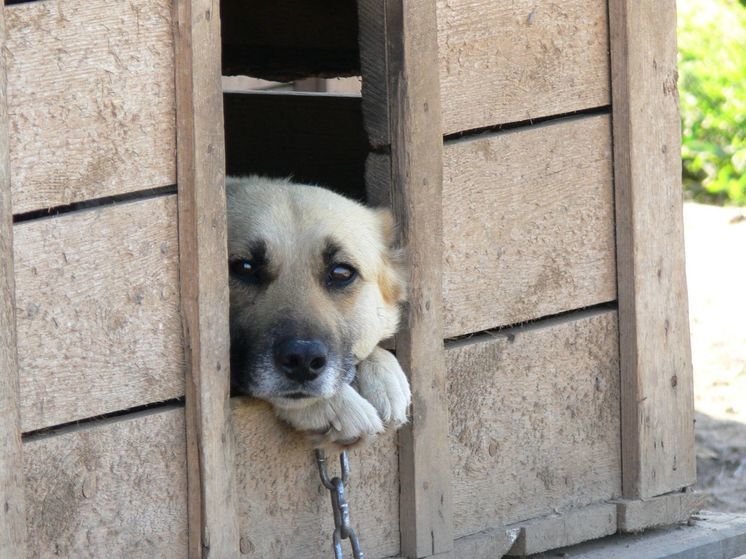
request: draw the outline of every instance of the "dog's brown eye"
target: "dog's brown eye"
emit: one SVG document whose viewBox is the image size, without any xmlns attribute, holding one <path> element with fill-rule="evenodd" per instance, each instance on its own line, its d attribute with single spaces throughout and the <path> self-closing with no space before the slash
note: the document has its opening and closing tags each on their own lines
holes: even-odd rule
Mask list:
<svg viewBox="0 0 746 559">
<path fill-rule="evenodd" d="M 247 281 L 253 283 L 258 283 L 260 279 L 259 276 L 259 268 L 252 260 L 246 259 L 231 260 L 229 264 L 231 273 L 235 276 L 244 281 Z"/>
<path fill-rule="evenodd" d="M 356 270 L 351 266 L 344 264 L 336 264 L 331 267 L 328 275 L 327 282 L 330 287 L 344 287 L 353 281 L 357 275 Z"/>
</svg>

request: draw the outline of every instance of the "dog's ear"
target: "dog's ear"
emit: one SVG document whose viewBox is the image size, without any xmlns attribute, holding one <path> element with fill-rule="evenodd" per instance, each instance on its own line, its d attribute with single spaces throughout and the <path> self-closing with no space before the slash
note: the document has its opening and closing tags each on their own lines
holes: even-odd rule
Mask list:
<svg viewBox="0 0 746 559">
<path fill-rule="evenodd" d="M 405 251 L 399 246 L 398 232 L 392 212 L 388 209 L 384 208 L 375 210 L 385 246 L 381 261 L 382 263 L 378 279 L 379 287 L 385 301 L 392 305 L 404 302 L 407 298 L 406 259 Z"/>
</svg>

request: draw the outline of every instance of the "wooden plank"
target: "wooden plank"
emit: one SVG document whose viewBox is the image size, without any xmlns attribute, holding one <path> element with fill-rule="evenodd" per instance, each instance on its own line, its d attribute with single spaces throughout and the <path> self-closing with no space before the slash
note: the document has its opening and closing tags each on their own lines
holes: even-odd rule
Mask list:
<svg viewBox="0 0 746 559">
<path fill-rule="evenodd" d="M 310 76 L 329 77 L 358 75 L 359 71 L 359 60 L 357 42 L 357 20 L 355 3 L 344 0 L 225 0 L 221 1 L 223 49 L 223 73 L 227 75 L 242 74 L 271 80 L 286 81 Z"/>
<path fill-rule="evenodd" d="M 64 429 L 59 434 L 37 437 L 23 443 L 29 528 L 29 556 L 41 559 L 62 557 L 91 558 L 109 557 L 183 559 L 187 550 L 186 471 L 184 412 L 182 407 L 153 413 L 130 415 L 123 419 Z"/>
<path fill-rule="evenodd" d="M 365 128 L 371 146 L 378 147 L 391 145 L 390 115 L 390 106 L 393 102 L 392 93 L 391 71 L 389 67 L 388 52 L 390 38 L 387 29 L 387 10 L 390 0 L 358 0 L 359 39 L 360 61 L 362 80 L 362 106 Z"/>
<path fill-rule="evenodd" d="M 176 196 L 169 196 L 108 206 L 15 224 L 16 294 L 22 425 L 24 432 L 184 395 L 183 369 L 184 365 L 179 310 L 176 214 Z"/>
<path fill-rule="evenodd" d="M 234 558 L 239 554 L 238 520 L 235 507 L 233 444 L 229 407 L 230 369 L 226 208 L 225 201 L 225 154 L 222 87 L 220 66 L 221 42 L 219 3 L 209 0 L 177 0 L 174 4 L 176 64 L 178 210 L 182 323 L 186 345 L 186 409 L 189 511 L 189 558 L 196 559 L 202 557 Z"/>
<path fill-rule="evenodd" d="M 616 533 L 617 527 L 617 510 L 615 504 L 601 503 L 532 520 L 521 525 L 519 536 L 507 556 L 513 556 L 524 557 L 528 555 L 596 539 Z"/>
<path fill-rule="evenodd" d="M 453 555 L 454 559 L 459 558 L 480 559 L 491 559 L 503 557 L 512 547 L 521 532 L 521 527 L 508 529 L 504 527 L 500 527 L 483 531 L 472 535 L 459 538 L 454 541 L 454 548 Z"/>
<path fill-rule="evenodd" d="M 533 559 L 547 559 L 565 556 L 575 559 L 617 559 L 621 557 L 633 557 L 637 559 L 726 559 L 741 558 L 746 552 L 746 516 L 733 514 L 707 512 L 700 515 L 688 525 L 647 532 L 636 535 L 627 534 L 614 536 L 600 540 L 536 555 Z"/>
<path fill-rule="evenodd" d="M 446 144 L 444 155 L 444 240 L 445 245 L 443 284 L 445 310 L 446 336 L 450 337 L 511 324 L 613 300 L 616 296 L 614 229 L 610 123 L 607 114 L 561 120 L 508 132 L 480 136 Z"/>
<path fill-rule="evenodd" d="M 25 501 L 22 482 L 22 465 L 19 404 L 19 384 L 16 335 L 15 298 L 15 285 L 13 255 L 13 241 L 10 178 L 9 135 L 6 89 L 5 41 L 6 37 L 4 7 L 0 6 L 0 92 L 0 330 L 3 334 L 0 340 L 0 449 L 0 552 L 0 559 L 24 559 L 26 555 L 26 530 Z"/>
<path fill-rule="evenodd" d="M 175 183 L 175 141 L 173 55 L 170 0 L 149 0 L 145 2 L 112 2 L 105 0 L 49 0 L 6 7 L 8 34 L 7 47 L 8 97 L 10 118 L 13 209 L 18 213 Z"/>
<path fill-rule="evenodd" d="M 695 483 L 693 388 L 684 257 L 680 149 L 680 127 L 676 81 L 676 13 L 674 0 L 630 2 L 611 0 L 610 5 L 617 260 L 622 380 L 622 413 L 624 494 L 627 499 L 646 498 L 676 490 Z"/>
<path fill-rule="evenodd" d="M 646 529 L 676 524 L 686 522 L 692 514 L 704 508 L 707 500 L 707 495 L 703 493 L 687 492 L 676 492 L 652 498 L 647 500 L 627 501 L 621 501 L 617 504 L 618 510 L 618 524 L 620 532 L 640 532 Z"/>
<path fill-rule="evenodd" d="M 434 2 L 386 1 L 382 12 L 366 4 L 360 7 L 360 13 L 384 14 L 384 56 L 378 59 L 372 58 L 381 50 L 363 51 L 363 84 L 372 77 L 382 77 L 388 84 L 388 102 L 383 105 L 363 105 L 367 130 L 382 129 L 376 122 L 390 120 L 391 186 L 391 204 L 400 227 L 403 245 L 407 247 L 410 270 L 410 287 L 409 302 L 403 317 L 403 326 L 396 340 L 397 357 L 409 376 L 413 396 L 412 421 L 400 431 L 399 457 L 401 488 L 400 515 L 402 556 L 423 557 L 451 552 L 453 546 L 450 470 L 445 466 L 448 462 L 448 422 L 446 402 L 442 302 L 442 137 L 437 62 L 436 17 Z M 383 199 L 382 192 L 371 192 L 378 203 Z"/>
<path fill-rule="evenodd" d="M 512 122 L 522 121 L 610 104 L 607 5 L 595 0 L 567 0 L 560 2 L 545 0 L 517 0 L 507 3 L 488 0 L 438 0 L 438 43 L 440 54 L 440 77 L 443 106 L 444 134 Z"/>
<path fill-rule="evenodd" d="M 322 185 L 354 199 L 365 201 L 364 165 L 369 150 L 367 138 L 363 128 L 360 97 L 302 93 L 226 93 L 224 99 L 227 173 L 235 176 L 254 174 L 284 178 L 292 175 L 298 182 Z"/>
<path fill-rule="evenodd" d="M 234 430 L 236 434 L 236 487 L 238 506 L 240 513 L 241 557 L 262 558 L 304 559 L 331 555 L 334 526 L 328 491 L 321 484 L 312 451 L 304 437 L 277 421 L 266 403 L 246 398 L 234 398 L 232 402 Z M 351 475 L 347 493 L 352 525 L 359 537 L 366 557 L 376 559 L 396 555 L 399 550 L 399 485 L 397 444 L 395 432 L 377 437 L 368 445 L 350 450 Z M 330 475 L 338 475 L 339 469 L 335 454 L 328 454 Z M 348 542 L 343 543 L 347 555 L 349 551 Z"/>
<path fill-rule="evenodd" d="M 446 355 L 448 367 L 448 402 L 450 422 L 450 450 L 454 497 L 454 525 L 457 536 L 464 536 L 495 527 L 520 522 L 559 510 L 580 507 L 619 496 L 621 491 L 621 469 L 619 419 L 619 379 L 616 311 L 584 311 L 491 335 L 486 334 L 448 344 Z"/>
</svg>

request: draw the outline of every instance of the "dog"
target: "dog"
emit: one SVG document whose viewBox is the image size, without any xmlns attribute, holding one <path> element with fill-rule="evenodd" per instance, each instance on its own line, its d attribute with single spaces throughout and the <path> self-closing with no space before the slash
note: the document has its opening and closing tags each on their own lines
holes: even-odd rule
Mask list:
<svg viewBox="0 0 746 559">
<path fill-rule="evenodd" d="M 296 429 L 307 433 L 316 447 L 348 447 L 383 431 L 389 426 L 398 427 L 406 423 L 411 397 L 409 383 L 396 358 L 377 344 L 396 333 L 407 290 L 402 252 L 394 247 L 396 231 L 390 210 L 369 208 L 323 188 L 277 179 L 249 176 L 226 179 L 230 297 L 231 368 L 231 392 L 264 399 L 273 405 L 276 415 Z"/>
</svg>

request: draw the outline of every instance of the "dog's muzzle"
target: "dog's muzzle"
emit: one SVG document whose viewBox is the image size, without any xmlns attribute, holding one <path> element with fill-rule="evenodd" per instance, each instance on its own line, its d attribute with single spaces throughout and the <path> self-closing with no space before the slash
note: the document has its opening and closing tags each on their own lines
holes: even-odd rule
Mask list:
<svg viewBox="0 0 746 559">
<path fill-rule="evenodd" d="M 289 338 L 276 342 L 273 347 L 273 355 L 276 368 L 290 380 L 301 384 L 316 379 L 326 370 L 329 359 L 329 351 L 325 344 L 319 340 L 310 339 Z"/>
</svg>

